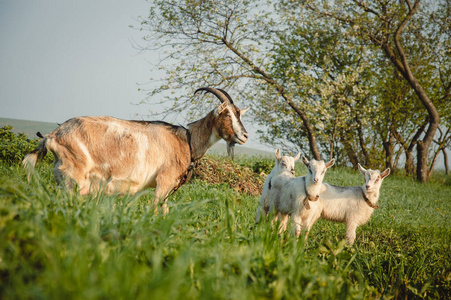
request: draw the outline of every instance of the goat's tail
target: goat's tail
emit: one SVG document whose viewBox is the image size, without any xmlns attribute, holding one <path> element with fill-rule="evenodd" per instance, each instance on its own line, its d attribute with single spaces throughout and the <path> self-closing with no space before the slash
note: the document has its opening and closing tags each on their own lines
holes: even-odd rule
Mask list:
<svg viewBox="0 0 451 300">
<path fill-rule="evenodd" d="M 28 180 L 30 180 L 31 176 L 31 174 L 37 163 L 40 159 L 44 158 L 47 153 L 46 142 L 47 140 L 48 139 L 44 138 L 35 149 L 25 156 L 22 163 L 25 168 L 26 168 L 28 175 Z"/>
</svg>

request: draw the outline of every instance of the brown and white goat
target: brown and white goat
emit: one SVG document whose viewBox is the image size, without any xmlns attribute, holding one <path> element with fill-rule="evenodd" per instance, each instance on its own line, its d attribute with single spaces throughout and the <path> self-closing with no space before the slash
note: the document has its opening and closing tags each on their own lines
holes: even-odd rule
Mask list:
<svg viewBox="0 0 451 300">
<path fill-rule="evenodd" d="M 227 142 L 243 144 L 247 141 L 248 135 L 241 121 L 241 117 L 247 110 L 240 110 L 233 102 L 229 95 L 218 89 L 203 87 L 194 92 L 205 91 L 216 96 L 222 103 L 203 118 L 188 125 L 188 128 L 173 125 L 160 121 L 130 121 L 109 117 L 79 117 L 68 120 L 43 138 L 38 147 L 25 157 L 23 163 L 30 173 L 40 159 L 50 150 L 54 155 L 54 174 L 57 182 L 72 190 L 76 187 L 81 194 L 95 193 L 102 189 L 106 194 L 118 193 L 128 193 L 133 194 L 147 187 L 155 187 L 154 206 L 162 199 L 164 203 L 170 192 L 184 182 L 192 163 L 200 159 L 212 145 L 222 138 Z"/>
</svg>

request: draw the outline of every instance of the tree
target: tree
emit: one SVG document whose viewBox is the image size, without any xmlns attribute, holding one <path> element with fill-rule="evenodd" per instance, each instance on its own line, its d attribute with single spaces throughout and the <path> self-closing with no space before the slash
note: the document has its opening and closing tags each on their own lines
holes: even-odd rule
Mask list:
<svg viewBox="0 0 451 300">
<path fill-rule="evenodd" d="M 317 144 L 315 131 L 306 113 L 302 102 L 296 102 L 283 83 L 275 79 L 269 69 L 272 59 L 270 49 L 271 41 L 277 30 L 274 25 L 270 8 L 259 1 L 207 0 L 198 1 L 188 0 L 182 1 L 176 0 L 160 1 L 154 1 L 148 18 L 141 20 L 142 29 L 148 30 L 150 34 L 146 38 L 149 43 L 147 48 L 165 50 L 166 56 L 163 60 L 168 59 L 177 60 L 176 64 L 171 67 L 163 66 L 167 76 L 165 81 L 161 86 L 150 93 L 151 96 L 169 89 L 184 89 L 191 92 L 197 87 L 204 84 L 225 87 L 234 86 L 251 99 L 259 99 L 261 90 L 267 91 L 272 95 L 283 98 L 284 102 L 296 115 L 301 120 L 306 133 L 310 151 L 315 159 L 320 159 L 320 151 Z M 184 109 L 188 101 L 183 96 L 175 99 L 175 104 L 172 109 Z"/>
<path fill-rule="evenodd" d="M 415 62 L 426 59 L 429 65 L 434 68 L 433 77 L 443 73 L 437 59 L 445 59 L 445 55 L 430 54 L 433 48 L 444 50 L 444 40 L 446 33 L 433 27 L 422 28 L 423 21 L 434 20 L 434 13 L 442 14 L 445 10 L 449 10 L 449 3 L 440 3 L 424 1 L 421 7 L 420 0 L 386 1 L 376 1 L 344 0 L 334 2 L 308 3 L 308 8 L 324 17 L 339 20 L 344 27 L 355 32 L 356 36 L 375 45 L 381 49 L 386 57 L 403 77 L 414 92 L 428 114 L 428 125 L 422 138 L 419 138 L 416 144 L 417 150 L 417 181 L 426 182 L 428 178 L 428 152 L 440 122 L 439 114 L 436 105 L 429 95 L 434 95 L 428 88 L 428 84 L 433 78 L 424 78 Z M 442 97 L 449 95 L 450 83 L 449 77 L 443 81 Z M 449 24 L 435 22 L 433 23 L 442 28 L 448 28 Z M 449 71 L 444 72 L 449 76 Z"/>
<path fill-rule="evenodd" d="M 261 138 L 271 144 L 283 144 L 307 149 L 317 160 L 323 155 L 335 156 L 338 162 L 356 166 L 358 161 L 370 166 L 396 167 L 404 154 L 406 172 L 413 175 L 416 170 L 418 181 L 426 181 L 435 156 L 449 146 L 449 128 L 451 73 L 450 2 L 445 0 L 433 1 L 406 0 L 394 1 L 377 0 L 371 1 L 346 0 L 326 1 L 285 0 L 279 1 L 157 0 L 152 2 L 149 16 L 141 20 L 141 29 L 150 32 L 144 39 L 149 43 L 143 48 L 157 50 L 163 55 L 157 66 L 166 73 L 158 87 L 150 91 L 149 97 L 162 93 L 172 102 L 171 111 L 187 111 L 195 117 L 201 105 L 208 105 L 209 98 L 192 98 L 192 93 L 198 86 L 207 85 L 225 88 L 241 96 L 235 98 L 252 103 L 254 120 L 262 125 Z M 439 128 L 443 131 L 443 135 L 437 134 Z"/>
</svg>

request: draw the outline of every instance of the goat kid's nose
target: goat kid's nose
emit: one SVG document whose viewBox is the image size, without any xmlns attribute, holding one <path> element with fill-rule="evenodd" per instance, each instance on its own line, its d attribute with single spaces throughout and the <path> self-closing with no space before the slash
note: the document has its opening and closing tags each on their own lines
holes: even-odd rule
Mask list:
<svg viewBox="0 0 451 300">
<path fill-rule="evenodd" d="M 372 187 L 370 185 L 366 185 L 366 189 L 368 190 Z"/>
<path fill-rule="evenodd" d="M 247 132 L 244 132 L 243 135 L 247 140 L 249 136 Z"/>
</svg>

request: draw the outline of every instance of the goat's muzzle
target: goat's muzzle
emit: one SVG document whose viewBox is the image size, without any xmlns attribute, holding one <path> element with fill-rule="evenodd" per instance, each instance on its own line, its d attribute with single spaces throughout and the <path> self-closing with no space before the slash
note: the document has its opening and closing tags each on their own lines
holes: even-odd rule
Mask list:
<svg viewBox="0 0 451 300">
<path fill-rule="evenodd" d="M 245 133 L 239 134 L 241 135 L 235 134 L 233 138 L 234 142 L 238 143 L 239 144 L 243 144 L 247 142 L 248 138 L 248 136 L 249 136 L 247 132 L 243 132 Z"/>
</svg>

